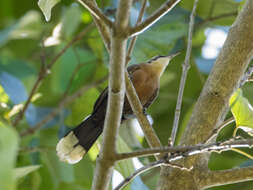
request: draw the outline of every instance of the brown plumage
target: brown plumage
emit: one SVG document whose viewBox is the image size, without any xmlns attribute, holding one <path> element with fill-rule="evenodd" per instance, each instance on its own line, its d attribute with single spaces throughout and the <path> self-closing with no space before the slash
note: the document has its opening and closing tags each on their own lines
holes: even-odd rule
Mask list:
<svg viewBox="0 0 253 190">
<path fill-rule="evenodd" d="M 108 90 L 106 87 L 103 91 L 95 103 L 91 115 L 89 116 L 63 138 L 59 142 L 57 145 L 57 153 L 60 159 L 67 162 L 72 164 L 78 162 L 83 156 L 90 148 L 103 131 L 103 129 L 106 111 L 108 95 Z M 138 64 L 129 66 L 127 69 L 131 80 L 135 88 L 139 98 L 142 104 L 144 109 L 148 108 L 156 98 L 158 94 L 160 83 L 160 78 L 162 74 L 167 66 L 169 62 L 176 54 L 169 56 L 157 56 L 145 63 Z M 125 100 L 123 108 L 122 121 L 129 117 L 129 115 L 133 115 L 133 113 L 129 103 L 125 96 Z"/>
</svg>

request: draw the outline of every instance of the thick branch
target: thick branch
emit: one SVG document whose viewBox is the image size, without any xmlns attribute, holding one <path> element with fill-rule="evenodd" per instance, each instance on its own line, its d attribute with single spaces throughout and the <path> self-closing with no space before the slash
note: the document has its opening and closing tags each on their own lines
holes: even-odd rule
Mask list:
<svg viewBox="0 0 253 190">
<path fill-rule="evenodd" d="M 251 180 L 253 180 L 253 168 L 252 166 L 250 167 L 240 168 L 236 168 L 227 170 L 217 171 L 211 171 L 207 173 L 207 175 L 203 180 L 203 182 L 202 186 L 205 188 L 216 186 L 224 185 L 229 184 L 243 182 Z"/>
<path fill-rule="evenodd" d="M 232 94 L 238 87 L 253 54 L 253 43 L 248 39 L 253 39 L 253 13 L 253 0 L 248 0 L 239 14 L 235 22 L 230 29 L 226 40 L 222 49 L 210 74 L 198 100 L 194 108 L 191 118 L 182 138 L 181 144 L 197 144 L 206 140 L 217 126 L 221 124 L 228 110 L 228 105 L 229 99 Z M 160 189 L 166 190 L 179 188 L 184 189 L 198 189 L 198 181 L 193 180 L 198 177 L 200 172 L 208 169 L 207 165 L 208 155 L 207 155 L 198 156 L 186 159 L 185 163 L 200 169 L 194 171 L 196 172 L 191 175 L 184 172 L 177 173 L 165 168 L 162 169 L 160 180 Z M 185 178 L 184 184 L 180 183 L 179 179 L 174 178 L 179 175 Z M 173 188 L 171 183 L 173 179 Z"/>
<path fill-rule="evenodd" d="M 116 19 L 111 38 L 110 68 L 108 95 L 108 99 L 107 108 L 104 127 L 104 133 L 102 147 L 100 151 L 99 157 L 97 161 L 96 169 L 93 181 L 92 188 L 94 190 L 103 190 L 108 189 L 109 184 L 112 173 L 113 166 L 115 161 L 114 159 L 116 152 L 116 136 L 120 125 L 125 94 L 125 79 L 124 75 L 125 69 L 125 61 L 127 45 L 127 40 L 123 34 L 127 30 L 128 26 L 131 4 L 132 6 L 132 0 L 124 1 L 126 0 L 120 0 L 117 11 Z"/>
<path fill-rule="evenodd" d="M 238 87 L 248 65 L 253 54 L 253 44 L 248 39 L 253 38 L 253 25 L 252 21 L 253 17 L 252 10 L 253 12 L 253 1 L 247 1 L 244 8 L 229 31 L 228 36 L 222 49 L 210 74 L 195 107 L 187 129 L 182 139 L 184 144 L 195 144 L 203 141 L 208 138 L 214 127 L 221 123 L 227 111 L 229 98 Z"/>
<path fill-rule="evenodd" d="M 162 17 L 168 13 L 172 8 L 182 0 L 168 0 L 158 9 L 149 17 L 143 22 L 135 27 L 134 26 L 131 30 L 130 28 L 129 36 L 134 36 L 139 34 L 143 32 L 149 28 L 154 24 Z"/>
</svg>

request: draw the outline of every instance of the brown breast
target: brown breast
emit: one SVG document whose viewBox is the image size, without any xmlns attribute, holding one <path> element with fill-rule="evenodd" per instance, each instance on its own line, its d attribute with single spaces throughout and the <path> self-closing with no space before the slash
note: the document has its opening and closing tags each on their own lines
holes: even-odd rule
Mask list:
<svg viewBox="0 0 253 190">
<path fill-rule="evenodd" d="M 153 73 L 151 69 L 148 64 L 143 64 L 142 66 L 141 64 L 141 69 L 136 70 L 133 74 L 132 79 L 132 81 L 142 105 L 145 105 L 150 99 L 156 91 L 157 87 L 158 89 L 159 82 L 157 78 Z"/>
</svg>

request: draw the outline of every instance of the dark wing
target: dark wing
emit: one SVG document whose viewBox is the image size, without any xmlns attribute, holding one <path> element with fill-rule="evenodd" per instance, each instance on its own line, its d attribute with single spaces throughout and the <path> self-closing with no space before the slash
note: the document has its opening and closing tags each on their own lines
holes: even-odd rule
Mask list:
<svg viewBox="0 0 253 190">
<path fill-rule="evenodd" d="M 101 93 L 97 100 L 96 101 L 93 107 L 93 113 L 95 113 L 102 104 L 106 104 L 107 103 L 108 93 L 108 87 L 106 87 Z"/>
<path fill-rule="evenodd" d="M 106 107 L 108 96 L 108 87 L 104 89 L 96 101 L 93 107 L 93 112 L 92 114 L 96 113 L 101 106 L 103 107 L 103 105 L 105 110 L 106 108 Z M 135 64 L 130 66 L 127 69 L 130 76 L 131 78 L 132 73 L 139 69 L 140 67 L 141 66 Z"/>
<path fill-rule="evenodd" d="M 153 102 L 156 98 L 158 94 L 159 90 L 159 88 L 157 88 L 153 94 L 146 103 L 143 107 L 145 109 L 149 107 Z"/>
</svg>

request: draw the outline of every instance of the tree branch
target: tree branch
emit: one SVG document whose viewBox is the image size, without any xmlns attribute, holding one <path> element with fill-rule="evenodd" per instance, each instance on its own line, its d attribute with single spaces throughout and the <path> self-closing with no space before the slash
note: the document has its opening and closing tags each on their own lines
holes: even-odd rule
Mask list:
<svg viewBox="0 0 253 190">
<path fill-rule="evenodd" d="M 110 48 L 111 44 L 110 40 L 112 39 L 110 39 L 111 33 L 110 35 L 111 30 L 109 29 L 112 29 L 108 27 L 107 24 L 105 24 L 103 20 L 97 19 L 97 17 L 92 14 L 91 14 L 96 25 L 101 36 L 105 46 L 109 54 L 110 52 Z M 96 1 L 97 0 L 86 0 L 89 1 L 94 7 L 98 7 Z"/>
<path fill-rule="evenodd" d="M 154 148 L 144 149 L 137 151 L 126 153 L 117 154 L 116 159 L 118 161 L 126 159 L 128 159 L 136 157 L 141 157 L 153 155 L 163 153 L 172 153 L 171 157 L 170 155 L 167 160 L 171 161 L 175 161 L 176 160 L 181 159 L 181 157 L 185 157 L 194 155 L 207 152 L 219 152 L 226 151 L 230 150 L 234 148 L 239 148 L 246 147 L 251 148 L 253 145 L 253 139 L 249 139 L 239 140 L 231 139 L 224 142 L 219 142 L 208 144 L 201 144 L 190 146 L 182 146 L 166 147 Z"/>
<path fill-rule="evenodd" d="M 236 120 L 232 117 L 228 119 L 223 122 L 220 126 L 213 130 L 213 131 L 210 136 L 209 136 L 205 142 L 206 143 L 213 141 L 214 138 L 217 137 L 217 136 L 222 129 L 228 125 L 234 122 Z"/>
<path fill-rule="evenodd" d="M 122 189 L 128 184 L 137 176 L 147 171 L 156 167 L 158 167 L 162 165 L 165 165 L 165 161 L 163 160 L 159 160 L 155 162 L 153 162 L 145 166 L 138 169 L 130 176 L 126 178 L 115 188 L 113 189 L 116 190 L 120 190 Z"/>
<path fill-rule="evenodd" d="M 22 119 L 27 108 L 31 101 L 33 96 L 36 92 L 39 86 L 42 81 L 50 72 L 51 67 L 55 64 L 58 59 L 64 54 L 66 50 L 70 47 L 76 42 L 82 39 L 84 35 L 86 35 L 90 30 L 93 26 L 93 24 L 91 24 L 85 28 L 77 35 L 61 50 L 51 61 L 48 65 L 43 65 L 43 68 L 41 69 L 39 74 L 37 78 L 27 99 L 22 110 L 18 113 L 18 115 L 14 121 L 13 124 L 14 127 L 18 125 L 18 124 Z"/>
<path fill-rule="evenodd" d="M 249 166 L 251 167 L 240 168 L 236 168 L 227 170 L 217 171 L 209 171 L 206 176 L 206 177 L 201 180 L 203 180 L 202 185 L 205 188 L 216 186 L 224 185 L 229 184 L 243 182 L 251 180 L 253 180 L 253 166 Z"/>
<path fill-rule="evenodd" d="M 253 0 L 247 0 L 243 8 L 240 12 L 236 20 L 230 29 L 227 38 L 221 51 L 206 82 L 204 87 L 192 113 L 189 123 L 181 139 L 181 144 L 189 145 L 196 144 L 203 142 L 209 137 L 213 130 L 215 128 L 221 124 L 225 117 L 228 110 L 228 105 L 229 99 L 232 94 L 239 86 L 241 79 L 244 74 L 253 54 L 253 44 L 249 39 L 253 39 L 253 33 L 251 32 L 253 29 Z M 199 184 L 197 180 L 195 180 L 200 174 L 208 170 L 208 162 L 209 154 L 202 154 L 202 155 L 191 157 L 184 160 L 184 163 L 188 166 L 190 165 L 197 169 L 190 175 L 183 171 L 174 171 L 167 168 L 162 168 L 159 184 L 159 189 L 168 190 L 179 188 L 187 190 L 188 189 L 198 189 Z M 175 177 L 180 175 L 184 180 L 184 184 L 180 183 L 179 179 Z M 171 182 L 173 179 L 173 186 Z"/>
<path fill-rule="evenodd" d="M 143 107 L 141 103 L 134 87 L 130 79 L 127 71 L 125 71 L 126 90 L 126 94 L 129 102 L 133 111 L 133 112 L 137 118 L 144 133 L 146 139 L 148 143 L 151 147 L 158 147 L 162 146 L 161 142 L 160 141 L 152 127 L 149 122 L 147 118 L 143 113 Z M 138 36 L 134 36 L 131 41 L 129 46 L 128 51 L 126 58 L 126 65 L 129 63 L 132 51 L 133 51 L 134 46 Z M 141 22 L 143 16 L 145 11 L 147 0 L 144 0 L 142 6 L 140 13 L 138 17 L 136 25 Z"/>
<path fill-rule="evenodd" d="M 179 89 L 177 101 L 174 118 L 173 126 L 171 136 L 171 145 L 173 146 L 175 142 L 177 132 L 179 121 L 181 108 L 183 96 L 184 89 L 188 71 L 190 68 L 190 59 L 192 47 L 192 36 L 194 28 L 194 22 L 195 16 L 194 16 L 196 11 L 198 0 L 195 0 L 194 3 L 190 17 L 189 30 L 188 36 L 188 40 L 186 54 L 184 63 L 182 66 L 182 75 L 181 77 Z"/>
<path fill-rule="evenodd" d="M 131 55 L 135 45 L 137 39 L 137 35 L 132 38 L 128 48 L 128 50 L 126 58 L 126 65 L 128 65 L 128 64 L 131 59 Z M 139 14 L 137 19 L 136 26 L 140 23 L 141 23 L 142 19 L 144 15 L 147 3 L 147 0 L 143 0 L 142 6 Z"/>
<path fill-rule="evenodd" d="M 124 75 L 125 69 L 125 61 L 127 45 L 127 40 L 125 35 L 121 35 L 128 29 L 130 10 L 132 4 L 132 0 L 124 1 L 126 0 L 120 0 L 118 6 L 116 17 L 115 25 L 113 28 L 111 40 L 110 67 L 107 109 L 106 114 L 103 134 L 104 134 L 103 138 L 102 147 L 100 151 L 99 157 L 97 161 L 96 169 L 93 181 L 92 188 L 94 190 L 103 190 L 108 189 L 109 184 L 112 173 L 113 166 L 115 161 L 114 158 L 116 154 L 116 138 L 119 126 L 120 126 L 123 106 L 125 94 L 125 79 Z"/>
<path fill-rule="evenodd" d="M 147 118 L 143 113 L 143 109 L 142 105 L 140 101 L 133 85 L 130 80 L 127 72 L 125 72 L 126 88 L 126 94 L 132 109 L 139 122 L 145 136 L 148 143 L 151 147 L 161 147 L 162 145 L 154 130 L 150 124 Z M 158 160 L 158 157 L 157 158 Z"/>
<path fill-rule="evenodd" d="M 149 17 L 143 22 L 134 27 L 130 29 L 129 34 L 129 36 L 134 36 L 139 34 L 143 32 L 149 28 L 154 24 L 162 17 L 169 12 L 172 8 L 182 0 L 168 0 L 158 9 Z"/>
<path fill-rule="evenodd" d="M 169 147 L 161 149 L 156 149 L 156 153 L 160 153 L 169 152 L 173 153 L 168 158 L 159 160 L 151 163 L 136 170 L 133 174 L 122 181 L 114 190 L 120 190 L 129 183 L 135 177 L 141 174 L 146 171 L 162 165 L 180 169 L 188 171 L 188 172 L 194 168 L 188 168 L 170 162 L 174 161 L 198 154 L 202 154 L 208 152 L 221 152 L 230 150 L 234 147 L 253 147 L 253 139 L 250 140 L 239 140 L 235 141 L 231 140 L 221 143 L 215 143 L 208 145 L 202 145 L 179 147 Z M 225 182 L 222 185 L 226 184 L 227 181 L 233 182 L 233 180 L 240 181 L 238 180 L 245 181 L 253 179 L 253 167 L 251 167 L 248 172 L 242 176 L 246 176 L 246 179 L 244 179 L 238 175 L 231 180 L 233 178 L 229 178 L 229 175 L 233 175 L 233 172 L 229 170 L 225 170 L 224 172 L 227 176 L 221 181 L 223 171 L 219 171 L 209 172 L 207 176 L 204 177 L 201 183 L 204 187 L 209 187 L 213 186 L 218 183 Z M 150 149 L 149 152 L 147 149 L 146 153 L 151 153 L 152 150 L 155 152 L 155 149 Z M 127 158 L 135 157 L 140 155 L 136 155 L 132 154 L 132 156 Z M 140 156 L 145 156 L 143 154 Z M 218 176 L 215 174 L 218 173 Z"/>
<path fill-rule="evenodd" d="M 199 27 L 209 22 L 215 21 L 223 18 L 230 17 L 236 17 L 238 13 L 237 11 L 235 12 L 227 13 L 219 15 L 212 17 L 207 18 L 204 20 L 196 24 L 197 26 L 198 27 Z"/>
</svg>

